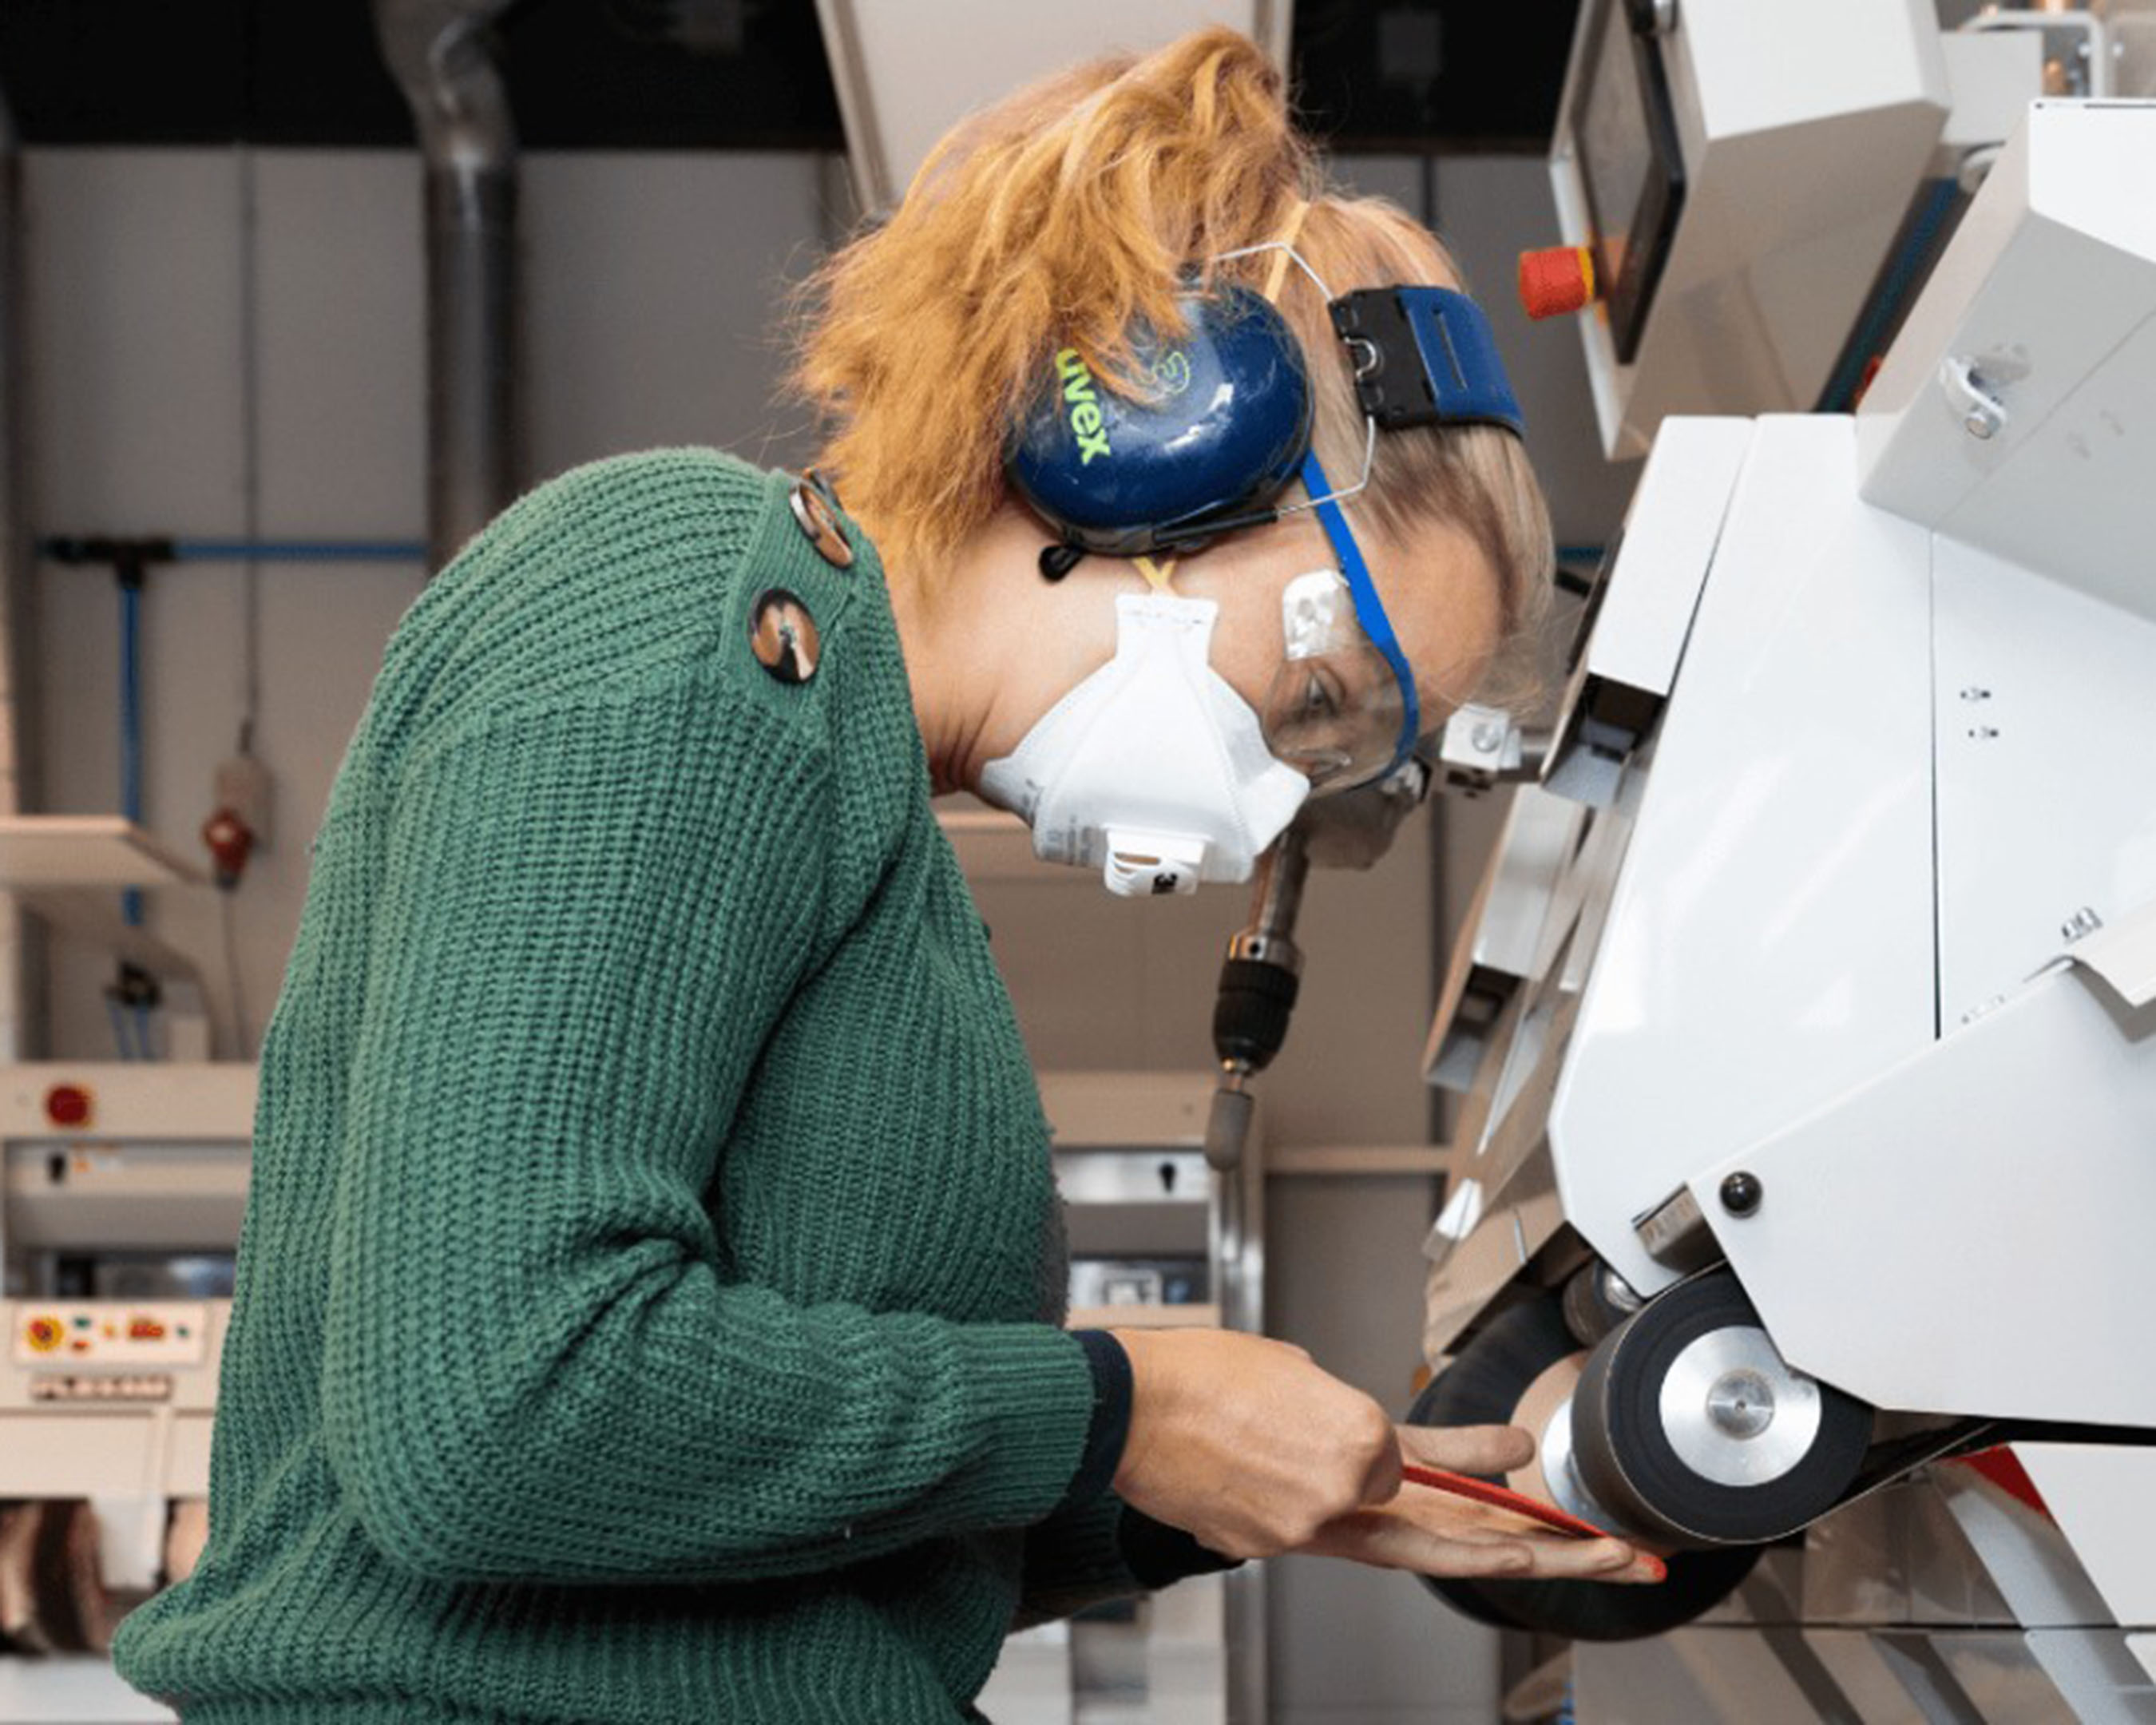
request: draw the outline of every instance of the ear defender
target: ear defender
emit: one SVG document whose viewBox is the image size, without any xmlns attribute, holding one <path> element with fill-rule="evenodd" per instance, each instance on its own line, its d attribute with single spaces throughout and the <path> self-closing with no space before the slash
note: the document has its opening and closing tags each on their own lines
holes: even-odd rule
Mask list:
<svg viewBox="0 0 2156 1725">
<path fill-rule="evenodd" d="M 1132 341 L 1146 389 L 1142 398 L 1122 398 L 1107 388 L 1075 348 L 1058 351 L 1006 461 L 1010 483 L 1069 547 L 1129 557 L 1171 547 L 1189 547 L 1227 529 L 1271 517 L 1267 506 L 1299 470 L 1312 432 L 1312 393 L 1301 347 L 1277 311 L 1256 292 L 1226 284 L 1213 293 L 1182 300 L 1189 332 L 1177 340 L 1138 331 Z"/>
<path fill-rule="evenodd" d="M 1056 352 L 1006 459 L 1010 485 L 1059 536 L 1041 556 L 1042 573 L 1058 580 L 1087 552 L 1126 557 L 1199 546 L 1222 533 L 1278 518 L 1275 500 L 1301 470 L 1312 434 L 1313 395 L 1304 352 L 1283 317 L 1263 295 L 1235 284 L 1182 300 L 1190 332 L 1178 341 L 1137 331 L 1132 344 L 1147 388 L 1136 399 L 1112 394 L 1075 348 Z M 1360 407 L 1375 428 L 1486 424 L 1522 435 L 1522 418 L 1483 311 L 1465 294 L 1435 286 L 1396 285 L 1352 292 L 1328 301 L 1335 331 L 1351 354 Z"/>
</svg>

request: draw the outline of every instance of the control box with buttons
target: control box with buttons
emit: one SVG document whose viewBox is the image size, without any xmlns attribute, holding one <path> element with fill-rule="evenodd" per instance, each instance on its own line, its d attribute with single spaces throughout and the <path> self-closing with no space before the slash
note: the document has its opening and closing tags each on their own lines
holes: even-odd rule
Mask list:
<svg viewBox="0 0 2156 1725">
<path fill-rule="evenodd" d="M 14 1364 L 127 1368 L 162 1366 L 198 1366 L 207 1362 L 209 1324 L 207 1306 L 198 1302 L 121 1302 L 107 1301 L 18 1304 L 13 1339 Z"/>
</svg>

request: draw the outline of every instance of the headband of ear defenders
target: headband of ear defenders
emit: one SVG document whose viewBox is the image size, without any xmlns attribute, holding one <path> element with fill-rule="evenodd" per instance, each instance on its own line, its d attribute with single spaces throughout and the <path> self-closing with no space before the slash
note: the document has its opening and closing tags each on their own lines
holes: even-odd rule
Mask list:
<svg viewBox="0 0 2156 1725">
<path fill-rule="evenodd" d="M 1430 424 L 1489 424 L 1523 436 L 1524 421 L 1499 357 L 1487 317 L 1473 300 L 1457 291 L 1434 287 L 1395 286 L 1350 292 L 1332 301 L 1328 308 L 1336 331 L 1357 357 L 1357 388 L 1362 408 L 1383 429 Z"/>
<path fill-rule="evenodd" d="M 1125 398 L 1106 389 L 1075 349 L 1060 350 L 1006 459 L 1012 485 L 1074 550 L 1125 556 L 1199 544 L 1225 531 L 1276 519 L 1273 500 L 1301 470 L 1312 435 L 1312 397 L 1303 351 L 1281 315 L 1258 293 L 1227 284 L 1183 301 L 1189 331 L 1174 341 L 1136 331 L 1131 345 L 1148 388 L 1143 398 Z M 1464 295 L 1436 287 L 1394 286 L 1350 293 L 1330 302 L 1335 328 L 1353 354 L 1362 408 L 1383 429 L 1424 424 L 1492 424 L 1519 434 L 1522 422 L 1482 311 Z"/>
</svg>

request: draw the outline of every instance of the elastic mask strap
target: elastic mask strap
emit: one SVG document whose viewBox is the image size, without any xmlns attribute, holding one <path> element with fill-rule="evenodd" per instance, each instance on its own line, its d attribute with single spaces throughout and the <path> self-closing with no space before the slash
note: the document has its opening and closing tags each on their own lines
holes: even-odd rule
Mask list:
<svg viewBox="0 0 2156 1725">
<path fill-rule="evenodd" d="M 1301 476 L 1306 490 L 1314 501 L 1313 508 L 1331 542 L 1349 588 L 1358 619 L 1366 634 L 1392 670 L 1404 700 L 1403 725 L 1387 773 L 1396 769 L 1409 757 L 1419 736 L 1419 706 L 1413 671 L 1379 599 L 1361 552 L 1313 449 L 1304 455 Z"/>
<path fill-rule="evenodd" d="M 1138 556 L 1130 559 L 1134 567 L 1156 593 L 1169 595 L 1177 559 L 1172 557 L 1165 558 L 1158 563 L 1150 557 Z"/>
<path fill-rule="evenodd" d="M 1269 244 L 1280 248 L 1269 270 L 1262 290 L 1263 296 L 1268 302 L 1277 305 L 1286 271 L 1293 260 L 1293 249 L 1311 207 L 1308 201 L 1298 198 L 1289 218 Z"/>
</svg>

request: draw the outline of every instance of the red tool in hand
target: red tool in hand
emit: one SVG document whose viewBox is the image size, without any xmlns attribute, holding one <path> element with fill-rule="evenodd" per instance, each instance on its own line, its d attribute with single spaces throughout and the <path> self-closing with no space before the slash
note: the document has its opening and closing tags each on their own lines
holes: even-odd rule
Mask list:
<svg viewBox="0 0 2156 1725">
<path fill-rule="evenodd" d="M 1408 1464 L 1402 1468 L 1403 1477 L 1408 1482 L 1425 1486 L 1522 1516 L 1548 1528 L 1582 1540 L 1615 1537 L 1554 1507 L 1507 1487 L 1450 1471 Z"/>
<path fill-rule="evenodd" d="M 1402 1471 L 1404 1481 L 1433 1489 L 1518 1516 L 1543 1527 L 1576 1539 L 1594 1540 L 1618 1538 L 1550 1504 L 1502 1486 L 1450 1471 L 1415 1465 L 1404 1465 Z M 1639 1552 L 1640 1558 L 1652 1567 L 1656 1582 L 1666 1579 L 1666 1564 L 1649 1553 Z"/>
</svg>

